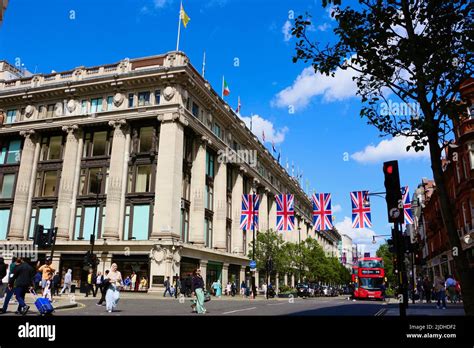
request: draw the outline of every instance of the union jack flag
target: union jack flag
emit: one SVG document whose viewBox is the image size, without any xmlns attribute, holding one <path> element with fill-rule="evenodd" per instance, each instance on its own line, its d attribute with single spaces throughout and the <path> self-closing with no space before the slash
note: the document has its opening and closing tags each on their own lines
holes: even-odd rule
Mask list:
<svg viewBox="0 0 474 348">
<path fill-rule="evenodd" d="M 244 194 L 242 197 L 242 205 L 240 227 L 241 230 L 252 230 L 253 228 L 258 229 L 258 218 L 260 199 L 259 195 L 249 194 Z"/>
<path fill-rule="evenodd" d="M 409 194 L 409 188 L 410 187 L 406 186 L 401 188 L 402 194 L 403 205 L 404 215 L 404 220 L 405 224 L 413 224 L 413 217 L 411 208 L 411 204 Z"/>
<path fill-rule="evenodd" d="M 276 227 L 277 231 L 290 231 L 294 230 L 295 226 L 294 217 L 294 194 L 281 194 L 275 196 L 277 207 L 277 213 Z"/>
<path fill-rule="evenodd" d="M 312 195 L 313 207 L 313 222 L 315 229 L 319 231 L 328 230 L 333 228 L 332 218 L 331 201 L 331 193 L 321 193 L 319 194 L 315 193 Z"/>
<path fill-rule="evenodd" d="M 368 191 L 356 191 L 350 193 L 352 204 L 352 228 L 358 228 L 371 227 L 372 225 L 371 221 L 370 202 L 368 194 Z"/>
</svg>

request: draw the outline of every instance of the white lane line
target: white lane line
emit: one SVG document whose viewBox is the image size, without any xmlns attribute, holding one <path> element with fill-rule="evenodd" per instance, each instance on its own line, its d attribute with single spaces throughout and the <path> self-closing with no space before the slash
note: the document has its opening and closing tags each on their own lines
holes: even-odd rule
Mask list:
<svg viewBox="0 0 474 348">
<path fill-rule="evenodd" d="M 252 308 L 248 308 L 236 310 L 227 312 L 222 313 L 224 314 L 229 314 L 238 312 L 242 311 L 246 311 L 255 309 L 258 307 L 250 307 Z"/>
<path fill-rule="evenodd" d="M 285 302 L 281 303 L 280 303 L 266 304 L 269 306 L 282 305 L 287 303 Z"/>
</svg>

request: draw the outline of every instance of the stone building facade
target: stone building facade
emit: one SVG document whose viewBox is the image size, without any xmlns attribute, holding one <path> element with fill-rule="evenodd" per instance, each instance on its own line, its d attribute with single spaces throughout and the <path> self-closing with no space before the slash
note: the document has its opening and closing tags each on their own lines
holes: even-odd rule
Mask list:
<svg viewBox="0 0 474 348">
<path fill-rule="evenodd" d="M 58 227 L 53 262 L 60 271 L 71 267 L 77 283 L 85 277 L 82 267 L 83 256 L 90 248 L 90 234 L 95 233 L 94 251 L 100 258 L 99 270 L 104 271 L 115 261 L 126 275 L 132 270 L 149 279 L 150 291 L 161 287 L 166 277 L 185 276 L 195 268 L 201 268 L 208 284 L 216 280 L 226 284 L 230 279 L 239 282 L 249 277 L 247 256 L 252 244 L 252 232 L 239 229 L 242 194 L 256 191 L 261 199 L 259 215 L 261 232 L 276 226 L 276 206 L 274 195 L 287 192 L 295 194 L 296 225 L 301 229 L 301 238 L 314 237 L 323 245 L 336 248 L 338 238 L 330 238 L 331 234 L 312 231 L 311 200 L 246 126 L 242 120 L 199 74 L 182 52 L 171 52 L 163 55 L 123 60 L 117 63 L 48 74 L 37 74 L 29 77 L 15 76 L 15 69 L 4 62 L 0 83 L 0 240 L 30 245 L 35 226 Z M 282 232 L 285 240 L 298 242 L 297 232 Z"/>
</svg>

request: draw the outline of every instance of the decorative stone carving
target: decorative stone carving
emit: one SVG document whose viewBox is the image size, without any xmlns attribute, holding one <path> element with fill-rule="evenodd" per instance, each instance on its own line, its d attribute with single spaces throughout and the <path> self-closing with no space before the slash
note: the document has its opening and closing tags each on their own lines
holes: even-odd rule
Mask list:
<svg viewBox="0 0 474 348">
<path fill-rule="evenodd" d="M 126 127 L 127 125 L 127 123 L 125 119 L 120 119 L 116 120 L 113 120 L 109 121 L 108 125 L 116 129 L 121 129 L 119 128 Z"/>
<path fill-rule="evenodd" d="M 173 97 L 175 94 L 175 89 L 173 88 L 174 87 L 168 86 L 164 89 L 163 94 L 163 95 L 166 101 L 170 101 Z"/>
<path fill-rule="evenodd" d="M 151 260 L 152 260 L 159 264 L 165 261 L 171 262 L 175 264 L 176 265 L 178 265 L 181 259 L 180 251 L 181 247 L 175 247 L 174 250 L 172 248 L 168 247 L 164 247 L 160 245 L 154 245 L 152 250 L 150 252 L 150 256 Z"/>
<path fill-rule="evenodd" d="M 54 109 L 55 111 L 55 115 L 58 116 L 62 116 L 63 114 L 63 104 L 61 102 L 57 102 L 55 105 Z"/>
<path fill-rule="evenodd" d="M 122 104 L 124 99 L 124 95 L 118 92 L 114 95 L 113 100 L 114 104 L 117 108 L 118 107 Z"/>
<path fill-rule="evenodd" d="M 33 114 L 35 110 L 35 107 L 32 105 L 28 105 L 25 109 L 25 116 L 26 118 L 30 118 Z"/>
<path fill-rule="evenodd" d="M 74 99 L 70 99 L 67 103 L 67 111 L 68 109 L 69 113 L 72 113 L 76 108 L 76 101 Z"/>
</svg>

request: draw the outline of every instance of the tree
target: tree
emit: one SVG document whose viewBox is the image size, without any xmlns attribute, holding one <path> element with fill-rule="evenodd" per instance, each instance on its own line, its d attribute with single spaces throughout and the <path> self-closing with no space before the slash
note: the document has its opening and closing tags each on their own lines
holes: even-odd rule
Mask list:
<svg viewBox="0 0 474 348">
<path fill-rule="evenodd" d="M 387 243 L 383 243 L 385 244 L 380 245 L 377 251 L 376 250 L 376 255 L 377 257 L 381 257 L 383 259 L 385 274 L 389 285 L 392 286 L 397 283 L 397 278 L 394 273 L 394 268 L 393 259 L 394 255 L 389 251 L 389 247 Z"/>
<path fill-rule="evenodd" d="M 257 269 L 266 269 L 266 263 L 270 255 L 272 257 L 273 265 L 273 271 L 283 274 L 290 268 L 290 256 L 283 250 L 284 242 L 281 234 L 278 234 L 272 230 L 269 230 L 265 232 L 260 232 L 257 234 L 255 246 L 255 256 L 257 264 Z M 248 257 L 252 258 L 252 251 L 249 251 Z"/>
<path fill-rule="evenodd" d="M 333 45 L 310 40 L 307 29 L 311 24 L 309 15 L 296 17 L 292 33 L 297 39 L 295 61 L 310 62 L 316 72 L 333 76 L 338 69 L 350 69 L 355 73 L 354 80 L 363 105 L 359 114 L 379 130 L 382 136 L 388 135 L 409 137 L 412 148 L 418 152 L 429 146 L 432 171 L 438 193 L 442 217 L 445 224 L 464 295 L 464 308 L 467 315 L 474 315 L 474 269 L 470 268 L 467 253 L 463 251 L 456 229 L 453 204 L 449 198 L 446 185 L 443 178 L 442 151 L 453 136 L 453 120 L 461 118 L 467 109 L 459 100 L 459 86 L 472 75 L 473 60 L 472 56 L 474 24 L 472 18 L 474 3 L 468 0 L 437 1 L 422 0 L 418 1 L 400 0 L 360 0 L 356 7 L 343 7 L 340 0 L 322 0 L 322 6 L 333 5 L 332 15 L 337 23 L 334 32 L 338 39 Z M 388 97 L 410 108 L 406 115 L 400 115 L 400 109 L 382 108 L 390 103 Z"/>
</svg>

